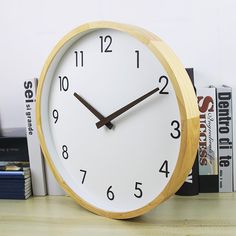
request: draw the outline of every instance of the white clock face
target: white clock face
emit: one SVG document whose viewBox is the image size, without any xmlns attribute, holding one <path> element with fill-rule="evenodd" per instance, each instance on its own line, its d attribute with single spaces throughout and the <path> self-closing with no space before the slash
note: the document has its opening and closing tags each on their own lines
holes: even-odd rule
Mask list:
<svg viewBox="0 0 236 236">
<path fill-rule="evenodd" d="M 67 42 L 54 59 L 48 71 L 43 85 L 41 106 L 42 128 L 47 148 L 52 162 L 67 185 L 82 199 L 91 205 L 104 211 L 119 212 L 129 212 L 143 207 L 155 199 L 164 189 L 173 174 L 179 154 L 181 130 L 179 109 L 175 93 L 166 72 L 158 60 L 146 46 L 128 34 L 120 31 L 109 29 L 102 29 L 88 32 Z M 98 129 L 96 125 L 106 117 L 157 87 L 157 91 L 110 121 L 109 125 L 103 125 Z M 82 98 L 100 114 L 100 119 L 77 97 Z"/>
</svg>

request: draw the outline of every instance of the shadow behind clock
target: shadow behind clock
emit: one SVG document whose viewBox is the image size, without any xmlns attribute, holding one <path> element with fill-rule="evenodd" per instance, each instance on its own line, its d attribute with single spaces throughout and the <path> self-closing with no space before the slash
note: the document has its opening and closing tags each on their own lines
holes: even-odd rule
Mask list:
<svg viewBox="0 0 236 236">
<path fill-rule="evenodd" d="M 176 193 L 176 195 L 189 196 L 191 196 L 199 194 L 199 174 L 198 155 L 198 151 L 196 155 L 195 161 L 191 170 L 188 176 L 183 184 L 180 188 Z M 186 70 L 190 78 L 194 88 L 196 94 L 196 89 L 194 85 L 194 72 L 193 68 L 186 68 Z"/>
</svg>

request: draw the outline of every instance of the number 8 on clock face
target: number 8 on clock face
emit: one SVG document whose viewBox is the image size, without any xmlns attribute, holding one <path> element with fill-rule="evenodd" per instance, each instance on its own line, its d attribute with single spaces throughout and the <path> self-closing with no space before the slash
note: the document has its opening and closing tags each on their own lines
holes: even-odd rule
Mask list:
<svg viewBox="0 0 236 236">
<path fill-rule="evenodd" d="M 40 78 L 37 101 L 37 117 L 39 136 L 44 154 L 56 177 L 63 188 L 78 202 L 86 208 L 98 214 L 114 218 L 128 218 L 143 214 L 167 198 L 179 188 L 191 167 L 196 153 L 198 136 L 198 115 L 194 92 L 184 69 L 171 51 L 160 39 L 145 31 L 135 27 L 109 22 L 95 22 L 80 27 L 71 32 L 60 41 L 48 58 Z M 196 132 L 190 132 L 190 127 L 195 128 Z M 187 101 L 193 101 L 190 107 Z"/>
</svg>

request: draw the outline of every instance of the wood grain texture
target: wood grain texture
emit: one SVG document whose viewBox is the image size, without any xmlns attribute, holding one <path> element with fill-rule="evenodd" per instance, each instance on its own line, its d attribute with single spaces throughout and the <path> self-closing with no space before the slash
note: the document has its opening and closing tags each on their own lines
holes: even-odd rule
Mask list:
<svg viewBox="0 0 236 236">
<path fill-rule="evenodd" d="M 69 197 L 61 196 L 33 197 L 27 200 L 0 200 L 0 235 L 9 236 L 22 235 L 27 236 L 48 235 L 53 236 L 88 235 L 107 235 L 122 236 L 127 235 L 131 236 L 148 235 L 172 235 L 179 236 L 190 235 L 199 236 L 203 235 L 212 236 L 221 236 L 236 235 L 236 193 L 231 193 L 223 194 L 200 194 L 199 196 L 191 197 L 174 196 L 150 212 L 140 217 L 124 221 L 122 220 L 114 220 L 98 216 L 87 211 L 82 208 Z"/>
</svg>

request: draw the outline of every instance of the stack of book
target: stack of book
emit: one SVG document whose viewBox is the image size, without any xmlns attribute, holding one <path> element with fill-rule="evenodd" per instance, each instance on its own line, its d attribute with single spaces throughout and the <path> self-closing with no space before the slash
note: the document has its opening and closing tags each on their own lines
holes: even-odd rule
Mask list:
<svg viewBox="0 0 236 236">
<path fill-rule="evenodd" d="M 0 141 L 0 199 L 27 199 L 31 194 L 31 177 L 30 172 L 28 151 L 27 146 L 26 133 L 24 128 L 17 128 L 15 129 L 9 129 L 1 130 Z"/>
<path fill-rule="evenodd" d="M 236 148 L 236 89 L 223 85 L 218 87 L 210 86 L 202 88 L 197 86 L 196 92 L 200 116 L 200 128 L 199 147 L 195 163 L 188 177 L 183 185 L 176 194 L 181 195 L 194 195 L 199 193 L 224 192 L 236 192 L 236 158 L 236 152 L 234 148 Z M 193 68 L 187 70 L 190 78 L 193 83 Z"/>
<path fill-rule="evenodd" d="M 30 195 L 31 197 L 31 185 L 30 172 L 30 168 L 19 165 L 19 163 L 11 164 L 7 163 L 6 165 L 1 165 L 0 168 L 0 199 L 27 199 Z"/>
</svg>

